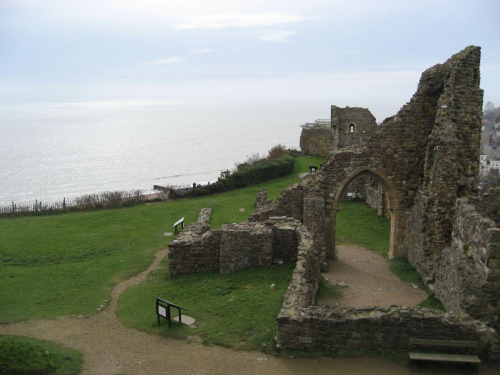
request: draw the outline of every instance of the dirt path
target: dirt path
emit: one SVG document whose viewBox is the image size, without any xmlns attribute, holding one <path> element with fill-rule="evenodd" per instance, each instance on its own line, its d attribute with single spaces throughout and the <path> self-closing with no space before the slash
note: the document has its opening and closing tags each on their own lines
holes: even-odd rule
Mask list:
<svg viewBox="0 0 500 375">
<path fill-rule="evenodd" d="M 0 334 L 23 335 L 53 341 L 78 350 L 83 354 L 84 361 L 82 374 L 108 375 L 126 374 L 130 375 L 143 374 L 291 374 L 332 374 L 343 375 L 366 374 L 410 374 L 416 371 L 383 359 L 366 358 L 310 359 L 293 359 L 268 356 L 258 352 L 239 352 L 219 347 L 210 347 L 189 343 L 184 339 L 170 339 L 148 334 L 144 332 L 124 327 L 118 320 L 115 313 L 118 296 L 128 287 L 138 283 L 144 279 L 149 272 L 160 267 L 160 262 L 166 254 L 166 249 L 157 254 L 155 260 L 147 270 L 117 285 L 112 291 L 110 304 L 105 311 L 87 318 L 66 318 L 50 320 L 37 320 L 4 325 L 0 325 Z M 467 374 L 459 368 L 429 368 L 420 374 Z M 478 374 L 491 375 L 498 373 L 483 366 Z"/>
<path fill-rule="evenodd" d="M 356 245 L 337 245 L 338 259 L 329 264 L 329 271 L 321 275 L 335 284 L 343 283 L 347 286 L 341 289 L 344 298 L 336 299 L 331 297 L 322 299 L 317 303 L 321 305 L 356 306 L 356 307 L 393 304 L 411 306 L 417 305 L 429 295 L 423 290 L 415 287 L 410 283 L 401 281 L 398 277 L 389 270 L 387 261 L 381 256 Z"/>
</svg>

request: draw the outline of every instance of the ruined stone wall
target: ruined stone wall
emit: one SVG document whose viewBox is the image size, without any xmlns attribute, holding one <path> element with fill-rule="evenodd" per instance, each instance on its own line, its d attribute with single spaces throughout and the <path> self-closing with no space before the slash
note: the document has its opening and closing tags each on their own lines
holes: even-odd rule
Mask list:
<svg viewBox="0 0 500 375">
<path fill-rule="evenodd" d="M 300 146 L 301 150 L 304 155 L 321 156 L 327 156 L 331 152 L 333 144 L 333 134 L 330 126 L 316 125 L 318 126 L 306 127 L 302 128 L 300 139 Z"/>
<path fill-rule="evenodd" d="M 412 98 L 396 115 L 385 120 L 366 141 L 356 146 L 342 148 L 345 143 L 338 143 L 339 151 L 331 154 L 320 171 L 323 192 L 314 195 L 317 208 L 324 207 L 323 239 L 329 256 L 333 256 L 335 240 L 336 214 L 340 207 L 341 200 L 349 183 L 361 174 L 371 173 L 381 182 L 390 204 L 392 225 L 390 256 L 408 257 L 414 267 L 422 273 L 424 278 L 432 280 L 441 250 L 450 244 L 455 200 L 459 197 L 475 192 L 479 167 L 479 150 L 481 126 L 482 91 L 479 87 L 480 48 L 471 46 L 454 55 L 443 64 L 439 64 L 427 70 L 422 74 L 417 91 Z M 321 216 L 310 210 L 300 212 L 313 187 L 308 179 L 288 192 L 298 193 L 302 187 L 304 200 L 301 207 L 299 193 L 295 201 L 286 194 L 278 199 L 273 210 L 268 210 L 267 216 L 279 215 L 292 216 L 304 222 L 313 233 L 319 233 L 320 224 L 315 222 L 315 218 Z M 340 110 L 334 106 L 332 110 L 332 126 L 349 131 L 350 121 L 356 115 Z M 419 232 L 410 227 L 410 223 L 418 223 Z M 419 199 L 417 207 L 415 199 L 418 195 Z"/>
<path fill-rule="evenodd" d="M 291 282 L 284 297 L 282 309 L 278 318 L 283 315 L 286 316 L 291 312 L 301 308 L 305 308 L 314 304 L 321 276 L 320 272 L 320 251 L 315 242 L 314 237 L 304 226 L 298 226 L 297 230 L 298 246 L 296 266 L 293 273 Z"/>
<path fill-rule="evenodd" d="M 305 230 L 300 222 L 291 218 L 279 217 L 274 217 L 262 223 L 254 222 L 237 223 L 223 225 L 219 230 L 209 230 L 207 218 L 205 214 L 209 209 L 203 209 L 200 214 L 197 223 L 188 225 L 169 245 L 169 273 L 171 277 L 209 271 L 217 271 L 223 274 L 231 273 L 243 269 L 255 267 L 266 267 L 279 261 L 286 262 L 296 261 L 298 249 L 300 248 L 300 231 Z"/>
<path fill-rule="evenodd" d="M 482 322 L 475 320 L 464 314 L 452 314 L 434 310 L 401 306 L 385 306 L 358 308 L 350 307 L 335 308 L 327 306 L 319 307 L 314 305 L 320 277 L 320 251 L 310 233 L 304 229 L 300 235 L 297 264 L 292 276 L 292 280 L 284 297 L 283 305 L 277 320 L 278 324 L 277 333 L 275 338 L 278 348 L 314 351 L 319 350 L 331 351 L 346 350 L 404 350 L 409 348 L 409 338 L 430 338 L 435 339 L 480 341 L 479 355 L 486 359 L 499 360 L 500 356 L 499 336 L 496 331 Z"/>
<path fill-rule="evenodd" d="M 479 355 L 483 358 L 493 360 L 500 360 L 500 349 L 496 332 L 480 322 L 466 317 L 449 314 L 433 310 L 414 307 L 394 306 L 386 306 L 359 308 L 349 307 L 321 307 L 311 306 L 304 308 L 295 306 L 282 309 L 278 318 L 278 326 L 276 338 L 277 346 L 283 348 L 312 351 L 319 350 L 329 351 L 350 350 L 408 350 L 410 338 L 480 341 Z"/>
<path fill-rule="evenodd" d="M 470 202 L 464 199 L 459 199 L 456 204 L 453 237 L 451 245 L 443 250 L 437 266 L 434 288 L 436 296 L 441 300 L 448 311 L 464 312 L 478 319 L 484 320 L 500 327 L 500 230 L 495 220 L 499 216 L 500 191 L 495 194 L 491 194 L 490 197 L 496 195 L 495 199 L 485 208 L 488 212 L 481 212 L 485 202 L 481 200 Z M 479 207 L 473 204 L 478 203 Z"/>
<path fill-rule="evenodd" d="M 296 184 L 285 189 L 279 196 L 276 202 L 273 202 L 269 205 L 265 205 L 261 210 L 257 210 L 254 214 L 249 215 L 249 220 L 262 222 L 267 220 L 271 217 L 278 217 L 282 216 L 296 219 L 297 220 L 302 221 L 303 217 L 303 202 L 305 194 L 304 191 L 304 185 Z M 258 193 L 257 202 L 261 200 L 262 193 Z"/>
<path fill-rule="evenodd" d="M 169 268 L 169 275 L 172 277 L 202 272 L 213 271 L 219 270 L 219 259 L 221 231 L 209 231 L 209 223 L 212 209 L 201 209 L 197 222 L 186 226 L 168 246 Z"/>
<path fill-rule="evenodd" d="M 255 207 L 256 211 L 263 211 L 272 208 L 272 201 L 268 199 L 268 195 L 266 190 L 262 187 L 256 194 L 256 200 Z"/>
<path fill-rule="evenodd" d="M 271 226 L 272 232 L 272 239 L 273 261 L 274 262 L 282 260 L 284 263 L 295 262 L 297 261 L 298 244 L 297 223 L 295 220 L 280 218 L 268 220 L 265 225 Z"/>
<path fill-rule="evenodd" d="M 332 105 L 331 108 L 331 117 L 332 131 L 334 135 L 332 151 L 337 151 L 350 146 L 362 144 L 372 133 L 376 131 L 377 127 L 376 120 L 369 110 L 365 108 L 355 107 L 350 107 L 342 108 Z"/>
<path fill-rule="evenodd" d="M 272 237 L 273 231 L 265 225 L 254 222 L 250 223 L 245 223 L 223 225 L 220 230 L 222 233 L 220 245 L 220 273 L 225 274 L 232 273 L 246 268 L 271 266 L 273 255 L 272 247 L 273 239 Z"/>
</svg>

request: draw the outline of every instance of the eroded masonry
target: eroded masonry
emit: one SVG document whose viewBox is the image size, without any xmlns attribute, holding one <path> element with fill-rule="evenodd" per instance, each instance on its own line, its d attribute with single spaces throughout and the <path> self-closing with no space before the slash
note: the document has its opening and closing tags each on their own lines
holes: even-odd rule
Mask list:
<svg viewBox="0 0 500 375">
<path fill-rule="evenodd" d="M 234 271 L 246 267 L 271 265 L 277 258 L 296 262 L 296 267 L 278 319 L 277 344 L 281 347 L 312 350 L 365 349 L 407 349 L 409 337 L 445 339 L 479 340 L 481 356 L 500 360 L 499 338 L 495 328 L 499 327 L 500 301 L 500 190 L 494 190 L 484 197 L 477 197 L 482 100 L 483 94 L 479 86 L 480 47 L 471 46 L 423 73 L 416 92 L 409 102 L 394 116 L 387 119 L 379 126 L 367 121 L 365 133 L 350 134 L 361 130 L 360 120 L 344 120 L 342 110 L 332 106 L 332 121 L 328 129 L 330 154 L 320 170 L 282 193 L 276 202 L 269 202 L 264 192 L 259 192 L 257 210 L 246 224 L 233 224 L 211 232 L 206 221 L 201 231 L 195 225 L 170 245 L 170 272 L 172 276 L 204 270 Z M 447 313 L 412 307 L 396 306 L 376 306 L 359 309 L 314 306 L 321 268 L 326 266 L 326 258 L 334 258 L 336 217 L 349 186 L 356 180 L 371 188 L 372 199 L 381 199 L 374 190 L 383 190 L 381 213 L 391 219 L 390 256 L 405 258 L 418 270 L 431 291 L 439 298 L 447 309 Z"/>
</svg>

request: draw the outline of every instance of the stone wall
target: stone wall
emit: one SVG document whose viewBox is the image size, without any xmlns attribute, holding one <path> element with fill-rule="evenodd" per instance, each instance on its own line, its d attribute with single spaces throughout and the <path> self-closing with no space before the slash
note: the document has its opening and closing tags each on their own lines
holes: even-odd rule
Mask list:
<svg viewBox="0 0 500 375">
<path fill-rule="evenodd" d="M 443 303 L 448 311 L 464 312 L 474 317 L 488 322 L 500 328 L 500 230 L 496 221 L 500 211 L 500 190 L 492 193 L 484 200 L 473 200 L 459 199 L 456 204 L 454 226 L 451 246 L 444 249 L 437 265 L 434 288 L 435 293 Z M 492 202 L 487 202 L 489 197 Z"/>
<path fill-rule="evenodd" d="M 413 307 L 395 306 L 384 306 L 360 308 L 348 307 L 320 307 L 312 306 L 304 308 L 293 306 L 282 309 L 278 318 L 278 325 L 276 341 L 279 348 L 284 348 L 313 351 L 318 350 L 330 351 L 349 350 L 409 350 L 409 338 L 417 338 L 480 341 L 479 353 L 483 359 L 500 360 L 500 348 L 496 332 L 481 322 L 462 316 L 448 314 L 433 310 Z"/>
<path fill-rule="evenodd" d="M 333 140 L 333 135 L 331 127 L 322 125 L 315 125 L 317 126 L 305 127 L 301 130 L 300 141 L 300 146 L 301 150 L 304 155 L 321 156 L 325 156 L 329 154 L 332 150 Z"/>
<path fill-rule="evenodd" d="M 278 262 L 293 262 L 297 260 L 297 254 L 302 236 L 301 232 L 306 230 L 299 221 L 284 217 L 273 217 L 261 223 L 255 222 L 236 223 L 223 225 L 219 230 L 210 230 L 208 224 L 210 217 L 211 209 L 202 209 L 196 223 L 188 225 L 169 245 L 169 275 L 173 277 L 210 271 L 217 271 L 223 274 L 235 272 L 242 269 L 256 267 L 265 267 Z"/>
<path fill-rule="evenodd" d="M 317 125 L 302 128 L 300 139 L 300 145 L 302 153 L 306 155 L 319 156 L 328 156 L 331 152 L 335 152 L 343 148 L 361 144 L 377 129 L 376 119 L 367 108 L 353 107 L 342 108 L 332 105 L 331 108 L 331 126 Z"/>
<path fill-rule="evenodd" d="M 209 231 L 209 223 L 212 210 L 204 207 L 200 212 L 197 222 L 186 226 L 168 246 L 169 268 L 169 275 L 172 277 L 210 271 L 218 271 L 220 267 L 219 259 L 221 234 L 222 235 L 221 231 Z"/>
<path fill-rule="evenodd" d="M 337 151 L 343 148 L 361 144 L 367 140 L 377 129 L 376 119 L 367 108 L 349 107 L 342 108 L 332 105 L 331 108 L 331 121 L 333 136 L 333 141 L 332 150 Z"/>
<path fill-rule="evenodd" d="M 282 216 L 296 219 L 302 221 L 304 207 L 303 209 L 304 193 L 304 187 L 298 183 L 285 189 L 279 196 L 276 202 L 272 202 L 269 204 L 262 205 L 260 202 L 262 201 L 263 193 L 258 191 L 257 196 L 257 201 L 256 205 L 262 206 L 263 208 L 248 216 L 250 221 L 259 221 L 261 222 L 267 220 L 271 217 L 278 217 Z M 265 196 L 267 200 L 267 192 Z"/>
<path fill-rule="evenodd" d="M 348 185 L 361 174 L 370 173 L 381 182 L 389 203 L 391 212 L 391 227 L 390 256 L 408 258 L 414 267 L 422 273 L 423 278 L 433 280 L 441 251 L 450 244 L 455 202 L 457 198 L 476 193 L 479 168 L 479 151 L 481 127 L 482 91 L 479 86 L 480 47 L 469 46 L 443 63 L 427 69 L 422 75 L 416 92 L 408 103 L 394 116 L 387 119 L 362 143 L 345 148 L 345 143 L 339 142 L 336 152 L 331 153 L 319 172 L 320 177 L 314 180 L 307 179 L 281 196 L 276 204 L 264 214 L 258 213 L 253 217 L 257 220 L 275 215 L 292 216 L 304 222 L 313 233 L 321 235 L 328 256 L 334 256 L 336 217 Z M 354 109 L 342 112 L 333 105 L 331 125 L 349 132 Z M 318 214 L 312 209 L 305 211 L 310 191 L 323 189 L 313 197 L 316 210 L 323 209 L 323 214 Z M 323 216 L 323 223 L 317 223 L 315 218 Z M 414 230 L 410 223 L 417 223 L 418 231 Z M 293 200 L 288 194 L 296 194 Z"/>
<path fill-rule="evenodd" d="M 293 220 L 285 220 L 282 218 L 276 218 L 265 223 L 272 228 L 272 240 L 273 262 L 296 262 L 299 243 L 297 232 L 297 222 Z"/>
<path fill-rule="evenodd" d="M 399 306 L 385 306 L 358 308 L 350 307 L 335 308 L 328 306 L 319 307 L 314 305 L 320 278 L 320 250 L 316 245 L 313 236 L 307 231 L 301 229 L 296 267 L 293 273 L 292 280 L 284 297 L 282 308 L 277 319 L 278 324 L 277 333 L 275 338 L 278 348 L 314 351 L 319 350 L 329 351 L 348 350 L 406 350 L 409 346 L 409 338 L 425 338 L 455 340 L 471 340 L 480 342 L 479 354 L 484 358 L 495 360 L 500 359 L 499 337 L 495 330 L 483 323 L 464 314 L 452 314 L 423 308 Z"/>
<path fill-rule="evenodd" d="M 232 273 L 246 268 L 271 266 L 273 255 L 272 243 L 273 244 L 273 230 L 265 225 L 253 222 L 251 223 L 245 223 L 223 225 L 220 230 L 222 233 L 220 245 L 220 273 L 225 274 Z"/>
</svg>

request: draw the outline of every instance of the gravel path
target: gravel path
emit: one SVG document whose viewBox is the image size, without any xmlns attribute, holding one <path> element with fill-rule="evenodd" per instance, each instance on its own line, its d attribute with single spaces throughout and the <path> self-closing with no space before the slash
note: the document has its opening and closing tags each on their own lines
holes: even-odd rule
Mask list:
<svg viewBox="0 0 500 375">
<path fill-rule="evenodd" d="M 161 337 L 125 327 L 120 323 L 115 314 L 118 296 L 129 286 L 137 284 L 144 279 L 149 272 L 160 267 L 160 262 L 166 255 L 166 250 L 162 250 L 156 256 L 155 260 L 147 270 L 117 285 L 112 292 L 110 304 L 104 311 L 86 318 L 72 318 L 68 317 L 51 320 L 38 320 L 0 325 L 0 334 L 23 335 L 53 341 L 78 350 L 83 354 L 84 361 L 82 374 L 111 375 L 126 374 L 130 375 L 143 374 L 266 374 L 274 375 L 331 374 L 341 375 L 368 374 L 376 375 L 389 374 L 410 374 L 416 371 L 386 360 L 365 357 L 324 359 L 293 359 L 270 356 L 257 352 L 235 351 L 219 347 L 209 347 L 189 342 L 185 339 L 174 339 Z M 440 368 L 423 369 L 420 374 L 467 374 L 467 371 L 456 368 Z M 482 375 L 498 374 L 483 365 L 478 373 Z"/>
<path fill-rule="evenodd" d="M 340 287 L 343 297 L 339 299 L 329 297 L 321 299 L 317 304 L 321 305 L 344 306 L 354 306 L 358 307 L 380 305 L 399 305 L 414 306 L 426 299 L 428 295 L 424 290 L 415 287 L 410 283 L 401 281 L 397 276 L 390 271 L 386 259 L 357 245 L 337 245 L 338 259 L 329 264 L 329 271 L 321 274 L 335 284 L 345 284 L 345 288 Z"/>
</svg>

